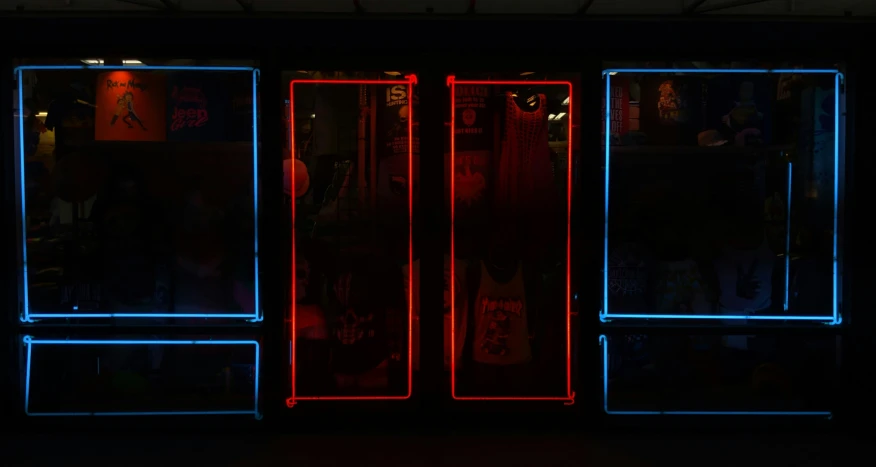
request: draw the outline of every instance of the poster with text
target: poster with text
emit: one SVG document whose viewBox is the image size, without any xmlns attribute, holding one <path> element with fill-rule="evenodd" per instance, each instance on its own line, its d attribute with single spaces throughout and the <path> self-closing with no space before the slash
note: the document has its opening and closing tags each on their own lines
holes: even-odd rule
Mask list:
<svg viewBox="0 0 876 467">
<path fill-rule="evenodd" d="M 630 108 L 629 83 L 625 78 L 612 77 L 610 83 L 610 115 L 609 120 L 610 124 L 611 144 L 619 144 L 622 136 L 629 132 L 630 114 L 629 106 Z M 605 115 L 606 107 L 606 96 L 602 97 L 602 115 Z M 604 141 L 606 122 L 603 117 L 601 132 Z"/>
<path fill-rule="evenodd" d="M 97 82 L 96 97 L 95 140 L 102 141 L 164 141 L 166 137 L 166 92 L 164 76 L 146 73 L 121 70 L 99 74 Z"/>
<path fill-rule="evenodd" d="M 377 86 L 377 114 L 378 180 L 378 194 L 386 207 L 395 206 L 402 208 L 407 205 L 408 184 L 411 183 L 416 198 L 416 180 L 408 180 L 408 142 L 413 139 L 413 172 L 416 178 L 419 149 L 419 127 L 416 117 L 417 95 L 409 96 L 409 85 L 400 85 Z M 413 112 L 414 117 L 411 127 L 413 128 L 413 137 L 409 139 L 409 117 Z M 414 106 L 414 112 L 409 111 L 412 102 Z"/>
<path fill-rule="evenodd" d="M 167 140 L 172 141 L 200 141 L 204 142 L 224 140 L 226 108 L 230 106 L 230 100 L 223 90 L 222 83 L 218 81 L 216 77 L 206 73 L 181 73 L 168 76 L 167 88 Z"/>
</svg>

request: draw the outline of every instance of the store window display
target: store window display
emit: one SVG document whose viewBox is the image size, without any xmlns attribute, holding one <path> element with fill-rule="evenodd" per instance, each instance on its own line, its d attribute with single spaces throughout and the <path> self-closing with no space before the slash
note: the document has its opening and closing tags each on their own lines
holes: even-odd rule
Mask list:
<svg viewBox="0 0 876 467">
<path fill-rule="evenodd" d="M 838 214 L 841 183 L 843 120 L 839 114 L 844 98 L 836 84 L 843 78 L 836 65 L 806 67 L 800 64 L 694 63 L 660 64 L 614 64 L 608 67 L 605 116 L 603 139 L 606 160 L 607 208 L 603 321 L 645 318 L 671 321 L 710 320 L 730 325 L 756 322 L 839 323 L 841 258 Z"/>
<path fill-rule="evenodd" d="M 569 284 L 569 180 L 572 154 L 573 128 L 572 82 L 569 77 L 524 73 L 505 76 L 456 75 L 448 78 L 452 103 L 448 141 L 448 180 L 452 229 L 446 264 L 446 290 L 445 360 L 449 371 L 453 397 L 458 400 L 504 399 L 574 401 L 569 353 L 572 345 Z"/>
<path fill-rule="evenodd" d="M 289 159 L 284 165 L 291 224 L 290 233 L 294 262 L 289 312 L 291 392 L 287 405 L 316 400 L 404 400 L 411 395 L 414 368 L 418 366 L 418 301 L 414 283 L 418 283 L 419 257 L 414 235 L 417 208 L 419 137 L 415 75 L 399 72 L 351 73 L 314 71 L 284 73 L 285 91 L 289 97 Z"/>
<path fill-rule="evenodd" d="M 21 319 L 26 322 L 68 318 L 74 323 L 108 319 L 159 320 L 176 324 L 199 323 L 204 319 L 237 321 L 261 319 L 256 271 L 257 135 L 257 69 L 250 63 L 239 66 L 194 66 L 183 60 L 167 61 L 147 58 L 113 63 L 100 59 L 32 63 L 23 60 L 17 70 L 16 97 L 29 108 L 28 143 L 19 148 L 21 221 L 22 307 Z"/>
</svg>

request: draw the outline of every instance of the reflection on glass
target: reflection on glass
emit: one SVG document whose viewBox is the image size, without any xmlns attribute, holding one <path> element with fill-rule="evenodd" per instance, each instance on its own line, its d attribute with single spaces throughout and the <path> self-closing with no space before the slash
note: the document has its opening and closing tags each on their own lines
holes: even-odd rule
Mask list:
<svg viewBox="0 0 876 467">
<path fill-rule="evenodd" d="M 258 417 L 259 344 L 252 340 L 213 339 L 208 336 L 164 339 L 158 336 L 137 340 L 126 338 L 110 340 L 65 339 L 61 340 L 43 339 L 24 336 L 27 347 L 25 410 L 28 415 L 59 416 L 197 414 L 248 414 Z"/>
<path fill-rule="evenodd" d="M 285 163 L 288 194 L 292 216 L 293 254 L 294 261 L 291 316 L 292 395 L 287 402 L 290 407 L 302 400 L 406 399 L 411 395 L 412 371 L 418 360 L 414 353 L 414 325 L 418 293 L 419 258 L 412 245 L 413 214 L 417 203 L 419 139 L 415 77 L 376 73 L 289 72 L 291 159 Z"/>
<path fill-rule="evenodd" d="M 246 67 L 220 68 L 194 72 L 192 67 L 90 67 L 86 69 L 32 69 L 20 67 L 17 93 L 23 108 L 21 158 L 23 219 L 24 319 L 69 318 L 258 318 L 255 243 L 255 82 L 255 70 Z"/>
<path fill-rule="evenodd" d="M 842 138 L 839 116 L 838 73 L 834 70 L 784 70 L 750 69 L 685 66 L 683 70 L 646 69 L 617 66 L 606 74 L 603 133 L 606 150 L 606 230 L 603 320 L 631 318 L 719 320 L 728 325 L 743 324 L 749 320 L 838 322 L 836 283 L 836 202 L 838 154 L 837 138 Z"/>
<path fill-rule="evenodd" d="M 569 351 L 571 344 L 568 304 L 568 178 L 571 153 L 571 83 L 552 76 L 525 81 L 517 75 L 508 81 L 475 81 L 452 76 L 450 81 L 453 110 L 451 116 L 451 211 L 453 230 L 449 254 L 445 261 L 445 288 L 449 288 L 445 359 L 449 367 L 454 399 L 518 399 L 572 401 Z"/>
<path fill-rule="evenodd" d="M 604 360 L 605 411 L 610 414 L 782 414 L 828 416 L 836 393 L 839 338 L 831 337 L 824 338 L 777 336 L 715 335 L 707 336 L 625 335 L 601 338 Z"/>
</svg>

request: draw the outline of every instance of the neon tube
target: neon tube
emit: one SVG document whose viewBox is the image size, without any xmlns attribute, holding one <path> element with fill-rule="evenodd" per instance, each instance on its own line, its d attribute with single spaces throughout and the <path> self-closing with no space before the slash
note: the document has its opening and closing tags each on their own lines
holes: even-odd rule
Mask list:
<svg viewBox="0 0 876 467">
<path fill-rule="evenodd" d="M 618 411 L 609 409 L 609 362 L 608 339 L 605 335 L 600 335 L 599 340 L 603 355 L 603 410 L 608 415 L 672 415 L 717 416 L 802 416 L 825 417 L 829 419 L 832 417 L 832 412 L 828 411 Z"/>
<path fill-rule="evenodd" d="M 290 337 L 291 395 L 286 400 L 287 407 L 292 408 L 300 401 L 401 401 L 410 399 L 412 394 L 413 381 L 413 273 L 408 276 L 408 316 L 407 331 L 408 335 L 407 384 L 407 391 L 405 395 L 367 396 L 297 396 L 297 344 L 296 340 L 297 322 L 296 317 L 297 313 L 296 260 L 296 202 L 293 195 L 291 212 L 292 218 L 291 240 L 292 260 L 291 282 L 292 298 L 290 324 Z M 314 84 L 335 85 L 408 85 L 408 205 L 409 224 L 408 229 L 408 252 L 409 266 L 413 261 L 412 237 L 413 233 L 413 155 L 414 87 L 418 82 L 415 74 L 405 76 L 405 80 L 381 80 L 373 79 L 351 80 L 290 80 L 290 149 L 293 161 L 296 157 L 295 132 L 295 116 L 294 93 L 296 85 Z M 292 162 L 290 172 L 290 186 L 295 187 L 295 164 Z"/>
<path fill-rule="evenodd" d="M 568 405 L 574 404 L 575 394 L 572 388 L 571 349 L 571 214 L 572 184 L 573 138 L 573 84 L 568 81 L 528 81 L 520 80 L 502 81 L 480 80 L 458 80 L 452 74 L 446 79 L 450 90 L 451 104 L 451 132 L 450 165 L 451 201 L 450 275 L 455 278 L 455 162 L 456 158 L 455 139 L 456 118 L 455 89 L 456 85 L 510 85 L 567 86 L 569 92 L 567 154 L 567 182 L 566 233 L 566 295 L 565 300 L 566 322 L 566 394 L 562 396 L 526 397 L 485 396 L 459 396 L 456 392 L 456 299 L 455 281 L 450 279 L 451 317 L 451 395 L 454 400 L 465 401 L 560 401 Z"/>
<path fill-rule="evenodd" d="M 21 142 L 19 146 L 20 209 L 19 213 L 21 225 L 21 251 L 23 284 L 21 322 L 32 323 L 36 320 L 51 319 L 131 319 L 135 318 L 180 319 L 192 318 L 207 319 L 243 319 L 258 323 L 264 319 L 260 306 L 259 257 L 258 246 L 258 117 L 258 83 L 260 72 L 258 68 L 249 67 L 183 66 L 154 66 L 150 65 L 134 66 L 77 65 L 73 66 L 39 65 L 28 65 L 15 68 L 18 82 L 19 108 L 24 109 L 23 88 L 23 71 L 30 70 L 56 71 L 61 70 L 92 70 L 107 71 L 118 70 L 139 71 L 143 70 L 164 71 L 205 71 L 228 72 L 252 72 L 253 126 L 253 151 L 252 155 L 254 214 L 254 243 L 253 247 L 255 272 L 254 283 L 254 313 L 118 313 L 31 313 L 29 299 L 29 281 L 28 274 L 25 176 L 24 119 L 23 112 L 19 112 L 19 136 Z"/>
<path fill-rule="evenodd" d="M 259 420 L 263 417 L 259 409 L 260 350 L 259 342 L 252 340 L 70 340 L 38 339 L 28 335 L 22 338 L 27 350 L 25 384 L 25 396 L 24 409 L 27 416 L 154 416 L 177 415 L 252 415 Z M 235 345 L 252 345 L 255 353 L 254 376 L 254 406 L 252 410 L 206 411 L 162 411 L 100 412 L 30 412 L 30 387 L 32 371 L 32 354 L 33 348 L 38 345 L 180 345 L 220 345 L 224 346 Z"/>
<path fill-rule="evenodd" d="M 703 315 L 627 313 L 623 314 L 610 313 L 608 288 L 609 278 L 608 264 L 609 248 L 609 212 L 610 198 L 609 193 L 611 154 L 610 133 L 606 130 L 604 146 L 605 184 L 605 212 L 603 270 L 603 302 L 599 321 L 606 322 L 617 319 L 686 320 L 727 320 L 734 319 L 768 321 L 797 321 L 820 322 L 830 325 L 838 325 L 843 321 L 839 311 L 838 282 L 838 234 L 839 196 L 840 122 L 840 101 L 842 73 L 835 69 L 712 69 L 631 68 L 627 69 L 607 69 L 603 71 L 606 87 L 606 100 L 610 99 L 610 91 L 611 75 L 622 73 L 653 74 L 658 73 L 691 74 L 832 74 L 835 78 L 834 117 L 835 132 L 834 147 L 833 240 L 832 314 L 828 315 L 814 316 L 772 315 Z M 610 111 L 607 102 L 604 116 L 606 128 L 610 128 Z M 784 305 L 787 310 L 789 281 L 786 277 Z M 789 191 L 791 181 L 789 164 Z M 790 261 L 786 253 L 786 264 Z M 786 276 L 789 272 L 786 266 Z M 790 210 L 790 197 L 788 206 Z M 788 215 L 788 227 L 790 222 Z"/>
</svg>

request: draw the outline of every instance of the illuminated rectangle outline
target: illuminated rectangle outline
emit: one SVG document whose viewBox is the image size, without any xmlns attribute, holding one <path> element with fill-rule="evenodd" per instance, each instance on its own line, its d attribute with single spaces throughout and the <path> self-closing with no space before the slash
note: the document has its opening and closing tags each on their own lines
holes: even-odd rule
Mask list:
<svg viewBox="0 0 876 467">
<path fill-rule="evenodd" d="M 300 401 L 372 401 L 381 400 L 398 401 L 409 400 L 412 394 L 413 356 L 413 294 L 412 273 L 408 279 L 408 294 L 407 298 L 408 314 L 407 333 L 408 331 L 407 392 L 404 396 L 298 396 L 296 387 L 297 377 L 297 366 L 296 317 L 297 313 L 296 284 L 296 203 L 293 195 L 291 211 L 292 220 L 291 239 L 291 285 L 290 354 L 291 380 L 291 394 L 286 401 L 287 408 L 292 408 Z M 295 159 L 295 132 L 294 123 L 295 119 L 294 88 L 296 84 L 371 85 L 407 85 L 409 102 L 408 111 L 408 177 L 408 265 L 413 263 L 412 237 L 413 233 L 413 155 L 414 87 L 418 82 L 415 74 L 405 75 L 403 80 L 356 79 L 350 80 L 290 80 L 290 150 L 292 159 Z M 295 187 L 295 163 L 290 165 L 290 186 Z"/>
<path fill-rule="evenodd" d="M 602 376 L 603 382 L 603 410 L 608 415 L 638 415 L 642 416 L 655 415 L 684 415 L 717 416 L 723 415 L 742 416 L 807 416 L 832 418 L 832 412 L 828 411 L 615 411 L 609 409 L 608 400 L 609 362 L 608 339 L 606 335 L 599 335 L 599 343 L 602 348 L 603 372 Z"/>
<path fill-rule="evenodd" d="M 573 84 L 569 81 L 536 81 L 514 80 L 509 81 L 497 80 L 457 80 L 453 74 L 447 77 L 447 84 L 450 89 L 451 121 L 450 136 L 450 201 L 451 211 L 450 260 L 451 276 L 455 275 L 455 157 L 455 125 L 456 121 L 455 90 L 457 85 L 526 85 L 547 86 L 552 85 L 567 86 L 569 91 L 567 153 L 567 179 L 566 272 L 566 395 L 553 397 L 469 396 L 457 396 L 456 391 L 456 352 L 455 329 L 456 323 L 455 312 L 455 281 L 450 280 L 451 322 L 451 395 L 454 400 L 469 401 L 562 401 L 566 405 L 573 405 L 575 401 L 575 393 L 572 388 L 571 303 L 571 202 L 572 198 L 573 122 Z"/>
<path fill-rule="evenodd" d="M 242 72 L 252 72 L 253 138 L 253 153 L 252 157 L 253 177 L 254 235 L 254 304 L 255 310 L 253 314 L 232 313 L 228 314 L 214 313 L 87 313 L 80 314 L 72 313 L 30 313 L 28 280 L 25 183 L 24 111 L 19 112 L 19 136 L 21 143 L 19 147 L 19 168 L 20 200 L 21 252 L 23 287 L 23 301 L 20 322 L 32 323 L 41 319 L 99 319 L 142 318 L 181 319 L 186 318 L 223 319 L 245 319 L 252 322 L 260 322 L 264 319 L 260 306 L 258 231 L 258 186 L 258 84 L 260 73 L 259 68 L 249 67 L 195 66 L 154 66 L 150 65 L 134 66 L 80 65 L 57 66 L 52 65 L 29 65 L 16 67 L 13 72 L 17 75 L 18 89 L 18 109 L 24 109 L 23 86 L 23 70 L 90 70 L 109 71 L 116 70 L 197 71 Z"/>
<path fill-rule="evenodd" d="M 608 266 L 609 250 L 609 192 L 611 149 L 611 135 L 609 131 L 605 131 L 604 150 L 605 178 L 604 194 L 603 297 L 602 308 L 599 313 L 600 321 L 605 322 L 618 319 L 687 320 L 737 320 L 819 322 L 829 325 L 838 325 L 842 323 L 842 317 L 839 311 L 838 282 L 838 237 L 839 169 L 841 129 L 841 84 L 844 80 L 844 75 L 837 69 L 716 69 L 632 68 L 628 69 L 607 69 L 602 72 L 605 83 L 605 103 L 604 116 L 606 128 L 610 128 L 610 82 L 612 74 L 629 73 L 654 74 L 660 73 L 719 74 L 829 74 L 834 75 L 835 84 L 834 109 L 834 122 L 835 128 L 834 147 L 833 237 L 832 316 L 801 316 L 714 315 L 646 314 L 609 314 L 608 298 L 609 270 Z M 787 268 L 786 268 L 785 291 L 785 304 L 787 304 L 788 287 Z M 790 210 L 786 222 L 790 226 Z M 789 166 L 788 184 L 791 183 Z M 790 261 L 786 254 L 786 265 Z"/>
<path fill-rule="evenodd" d="M 53 339 L 38 339 L 28 335 L 22 338 L 27 349 L 26 360 L 25 393 L 24 409 L 26 416 L 154 416 L 177 415 L 252 415 L 260 421 L 263 416 L 259 410 L 260 347 L 259 343 L 254 340 L 75 340 Z M 146 412 L 61 412 L 57 413 L 43 412 L 33 412 L 29 411 L 32 353 L 32 348 L 37 345 L 253 345 L 255 350 L 254 391 L 254 410 L 224 411 L 168 411 Z"/>
</svg>

